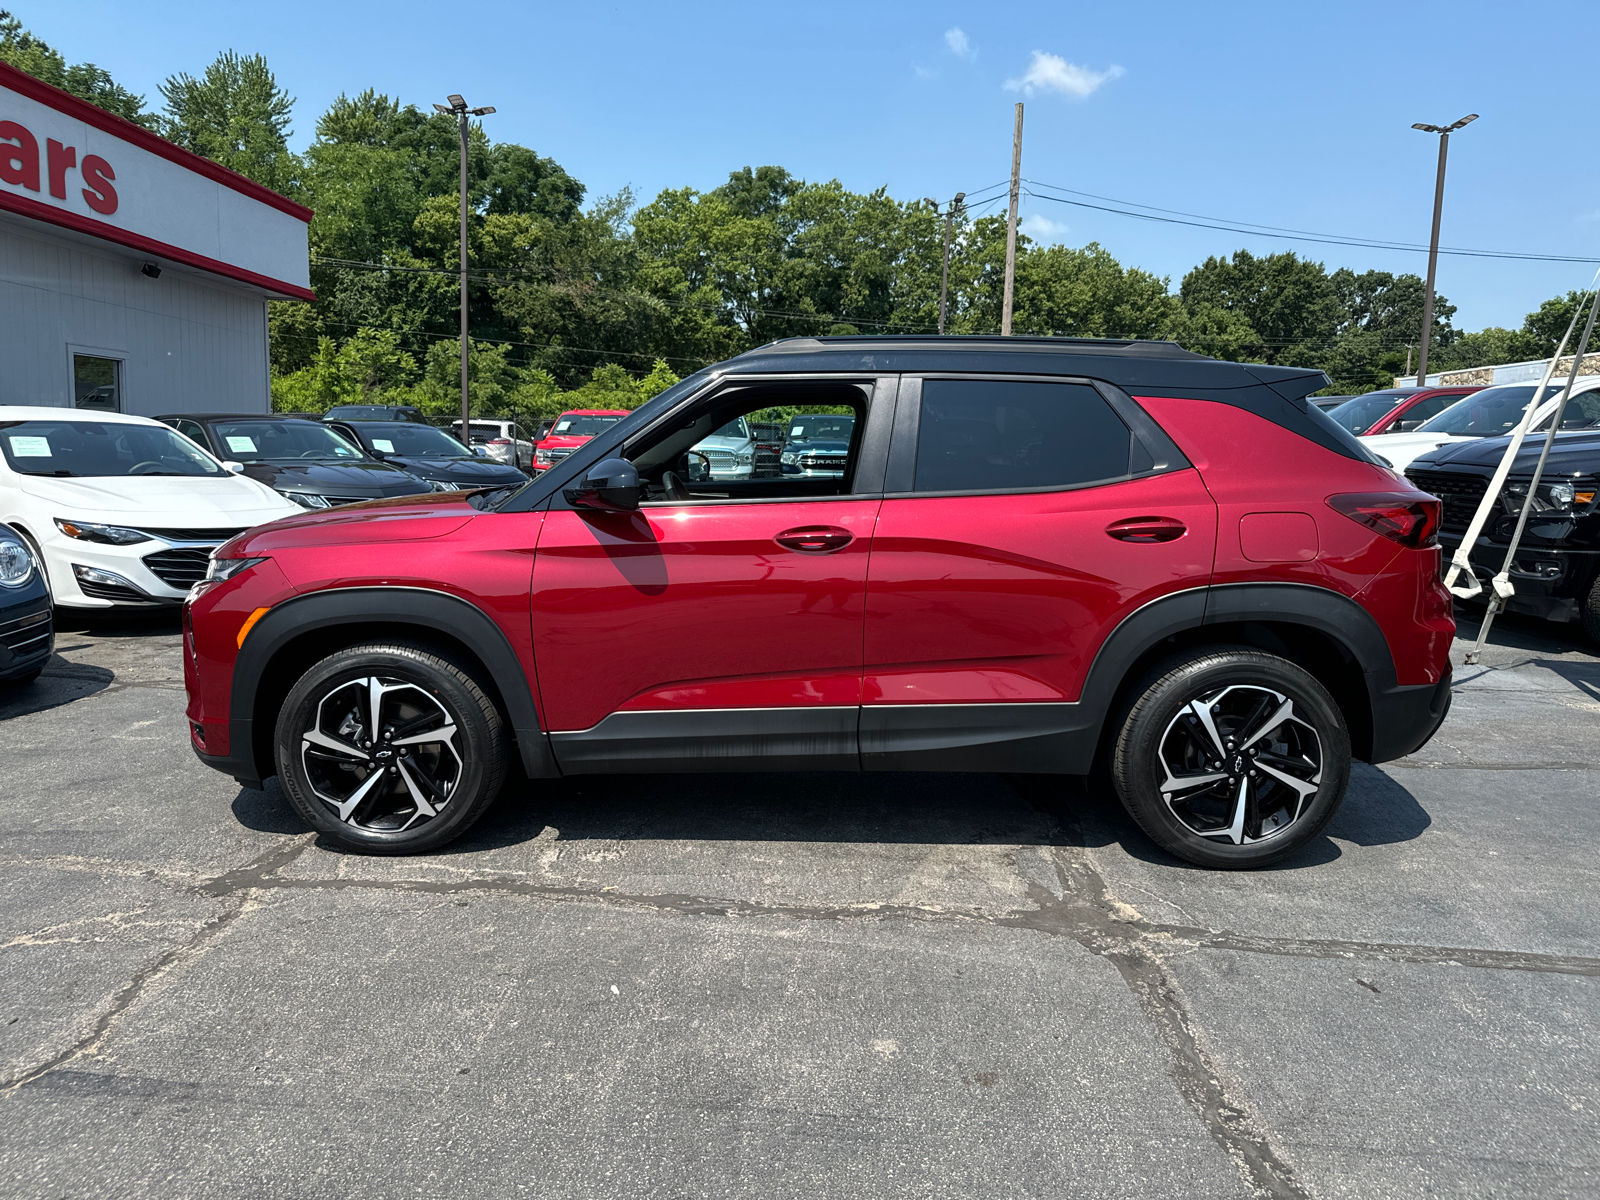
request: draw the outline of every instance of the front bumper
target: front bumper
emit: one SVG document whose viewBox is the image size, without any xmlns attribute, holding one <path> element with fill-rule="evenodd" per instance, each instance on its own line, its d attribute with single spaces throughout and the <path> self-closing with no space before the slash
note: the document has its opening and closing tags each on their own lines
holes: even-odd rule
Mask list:
<svg viewBox="0 0 1600 1200">
<path fill-rule="evenodd" d="M 30 584 L 26 590 L 31 593 L 26 599 L 0 603 L 0 681 L 31 674 L 47 662 L 53 647 L 53 627 L 49 596 Z"/>
<path fill-rule="evenodd" d="M 220 538 L 216 543 L 179 543 L 155 539 L 123 546 L 79 541 L 58 533 L 45 539 L 39 548 L 47 568 L 51 591 L 58 606 L 85 609 L 145 609 L 180 605 L 187 593 L 188 584 L 178 588 L 161 579 L 143 560 L 150 555 L 189 550 L 207 554 L 224 540 Z M 111 574 L 123 580 L 129 587 L 85 585 L 75 567 Z"/>
<path fill-rule="evenodd" d="M 1524 541 L 1519 547 L 1508 576 L 1515 590 L 1505 606 L 1510 611 L 1560 623 L 1578 620 L 1580 607 L 1594 583 L 1600 564 L 1600 550 L 1560 548 Z M 1481 538 L 1469 554 L 1474 573 L 1485 589 L 1485 599 L 1490 591 L 1490 580 L 1503 566 L 1508 545 Z M 1446 569 L 1461 541 L 1460 535 L 1443 535 L 1440 540 L 1444 550 L 1443 559 Z"/>
</svg>

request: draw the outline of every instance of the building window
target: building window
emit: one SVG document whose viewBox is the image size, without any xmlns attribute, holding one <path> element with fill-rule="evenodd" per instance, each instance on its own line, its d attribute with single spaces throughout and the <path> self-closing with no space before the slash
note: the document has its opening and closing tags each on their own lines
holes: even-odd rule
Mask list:
<svg viewBox="0 0 1600 1200">
<path fill-rule="evenodd" d="M 73 362 L 75 406 L 80 409 L 121 412 L 120 370 L 121 362 L 115 359 L 79 354 L 73 354 Z"/>
</svg>

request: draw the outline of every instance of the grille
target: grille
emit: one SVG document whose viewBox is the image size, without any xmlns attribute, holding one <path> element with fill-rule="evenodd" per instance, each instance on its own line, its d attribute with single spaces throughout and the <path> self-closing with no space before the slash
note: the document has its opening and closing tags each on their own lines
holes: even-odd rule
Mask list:
<svg viewBox="0 0 1600 1200">
<path fill-rule="evenodd" d="M 132 587 L 114 584 L 103 583 L 87 580 L 80 577 L 77 581 L 78 588 L 88 597 L 117 602 L 148 605 L 155 603 L 150 597 Z"/>
<path fill-rule="evenodd" d="M 798 459 L 797 465 L 806 470 L 819 470 L 842 471 L 846 461 L 847 455 L 843 454 L 822 454 L 802 454 Z"/>
<path fill-rule="evenodd" d="M 205 541 L 217 545 L 243 532 L 243 528 L 211 529 L 187 528 L 146 528 L 139 531 L 154 537 L 169 541 Z"/>
<path fill-rule="evenodd" d="M 44 610 L 0 624 L 0 642 L 10 649 L 14 661 L 49 652 L 52 634 L 52 624 L 49 610 Z"/>
<path fill-rule="evenodd" d="M 546 458 L 552 462 L 561 460 L 570 455 L 573 451 L 569 448 L 553 448 L 545 451 Z"/>
<path fill-rule="evenodd" d="M 1444 530 L 1458 533 L 1466 530 L 1486 490 L 1488 480 L 1478 475 L 1418 469 L 1406 472 L 1406 477 L 1420 489 L 1438 497 L 1443 503 L 1441 524 Z"/>
<path fill-rule="evenodd" d="M 205 577 L 208 568 L 209 548 L 194 547 L 167 550 L 145 556 L 142 561 L 162 582 L 175 589 L 185 590 Z"/>
</svg>

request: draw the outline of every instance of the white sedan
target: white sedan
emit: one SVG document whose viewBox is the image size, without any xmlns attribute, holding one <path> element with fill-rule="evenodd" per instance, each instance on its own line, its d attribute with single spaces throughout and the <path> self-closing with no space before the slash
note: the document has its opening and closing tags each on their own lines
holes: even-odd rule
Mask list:
<svg viewBox="0 0 1600 1200">
<path fill-rule="evenodd" d="M 181 602 L 190 585 L 206 575 L 210 550 L 246 528 L 302 511 L 268 486 L 233 472 L 182 435 L 155 420 L 122 414 L 42 407 L 0 406 L 0 519 L 23 534 L 42 563 L 55 605 L 78 608 L 150 607 Z"/>
<path fill-rule="evenodd" d="M 1510 434 L 1526 412 L 1538 384 L 1501 384 L 1469 394 L 1410 432 L 1363 437 L 1362 445 L 1386 459 L 1396 470 L 1402 471 L 1415 459 L 1432 450 L 1449 443 Z M 1569 430 L 1600 426 L 1600 376 L 1579 376 L 1563 415 L 1562 429 Z M 1530 432 L 1544 433 L 1565 381 L 1548 385 Z"/>
</svg>

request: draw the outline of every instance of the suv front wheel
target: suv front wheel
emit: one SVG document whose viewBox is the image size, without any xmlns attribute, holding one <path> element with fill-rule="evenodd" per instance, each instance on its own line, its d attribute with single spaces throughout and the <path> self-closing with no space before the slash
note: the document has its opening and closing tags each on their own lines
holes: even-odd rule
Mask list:
<svg viewBox="0 0 1600 1200">
<path fill-rule="evenodd" d="M 1168 851 L 1188 861 L 1212 868 L 1259 867 L 1293 853 L 1322 832 L 1343 798 L 1350 772 L 1350 737 L 1340 709 L 1323 686 L 1302 668 L 1280 657 L 1245 647 L 1215 647 L 1173 657 L 1153 668 L 1133 689 L 1117 733 L 1111 765 L 1112 781 L 1125 807 L 1148 835 Z"/>
<path fill-rule="evenodd" d="M 507 751 L 503 720 L 494 704 L 467 672 L 427 647 L 403 642 L 354 646 L 325 657 L 302 676 L 284 702 L 276 725 L 275 756 L 279 777 L 295 809 L 314 828 L 348 848 L 371 854 L 406 854 L 430 850 L 464 833 L 492 803 L 505 777 Z"/>
</svg>

